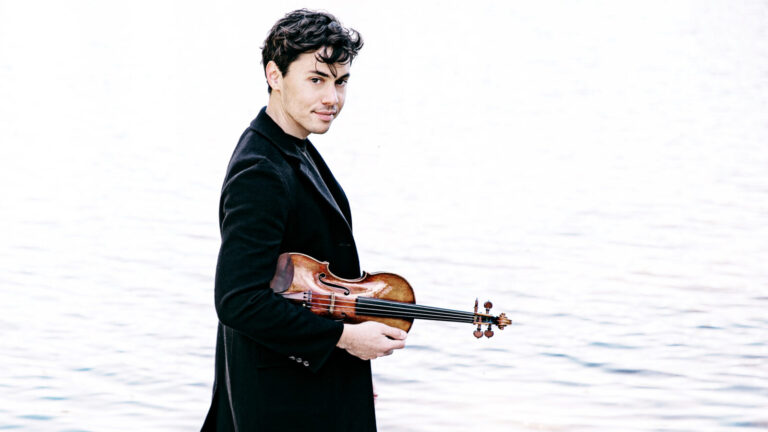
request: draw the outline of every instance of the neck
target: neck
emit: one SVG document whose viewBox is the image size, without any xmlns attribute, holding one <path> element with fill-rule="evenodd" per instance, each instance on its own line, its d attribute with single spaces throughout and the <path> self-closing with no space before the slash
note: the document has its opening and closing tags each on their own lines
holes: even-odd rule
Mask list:
<svg viewBox="0 0 768 432">
<path fill-rule="evenodd" d="M 309 133 L 301 128 L 296 126 L 295 122 L 290 119 L 283 109 L 278 95 L 273 91 L 270 95 L 269 101 L 266 110 L 266 112 L 275 123 L 287 134 L 300 139 L 305 139 L 308 137 Z"/>
<path fill-rule="evenodd" d="M 473 313 L 413 304 L 397 302 L 372 298 L 359 297 L 357 300 L 356 313 L 360 315 L 413 319 L 413 318 L 441 321 L 473 323 L 475 318 Z"/>
</svg>

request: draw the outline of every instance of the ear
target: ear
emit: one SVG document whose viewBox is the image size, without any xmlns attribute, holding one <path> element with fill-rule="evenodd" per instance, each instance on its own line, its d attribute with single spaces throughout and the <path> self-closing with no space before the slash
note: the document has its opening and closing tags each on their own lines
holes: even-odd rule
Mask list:
<svg viewBox="0 0 768 432">
<path fill-rule="evenodd" d="M 278 67 L 274 61 L 269 61 L 266 66 L 265 71 L 266 79 L 269 85 L 273 91 L 281 89 L 282 80 L 283 76 Z"/>
</svg>

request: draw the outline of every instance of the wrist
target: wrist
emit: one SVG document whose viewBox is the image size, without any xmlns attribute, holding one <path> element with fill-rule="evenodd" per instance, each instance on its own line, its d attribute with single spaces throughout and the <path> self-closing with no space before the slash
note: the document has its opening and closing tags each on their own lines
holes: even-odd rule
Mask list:
<svg viewBox="0 0 768 432">
<path fill-rule="evenodd" d="M 348 346 L 349 333 L 350 329 L 349 324 L 343 324 L 343 329 L 340 337 L 336 344 L 336 347 L 347 350 Z"/>
</svg>

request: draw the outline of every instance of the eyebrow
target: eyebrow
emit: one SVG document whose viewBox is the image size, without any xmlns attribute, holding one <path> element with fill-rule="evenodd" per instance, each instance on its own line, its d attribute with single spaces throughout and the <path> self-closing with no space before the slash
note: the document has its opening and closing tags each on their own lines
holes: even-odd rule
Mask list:
<svg viewBox="0 0 768 432">
<path fill-rule="evenodd" d="M 317 70 L 314 70 L 310 71 L 310 74 L 316 74 L 326 78 L 331 78 L 329 77 L 331 76 L 324 72 Z M 350 73 L 346 73 L 346 74 L 340 77 L 335 78 L 336 81 L 343 79 L 347 79 L 350 77 Z"/>
</svg>

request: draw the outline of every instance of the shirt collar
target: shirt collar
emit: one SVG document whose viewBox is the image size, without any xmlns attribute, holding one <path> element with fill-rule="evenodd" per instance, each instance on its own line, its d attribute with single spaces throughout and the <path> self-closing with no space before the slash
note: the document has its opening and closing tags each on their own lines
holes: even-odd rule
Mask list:
<svg viewBox="0 0 768 432">
<path fill-rule="evenodd" d="M 266 112 L 266 107 L 263 107 L 256 118 L 251 123 L 250 128 L 260 133 L 269 139 L 284 153 L 297 158 L 301 158 L 299 151 L 305 152 L 309 139 L 301 139 L 285 133 L 282 129 Z"/>
</svg>

